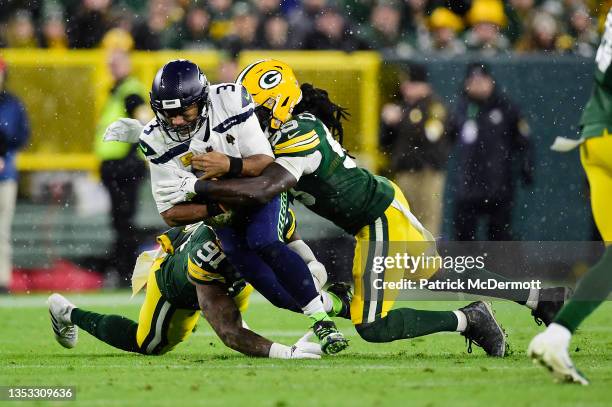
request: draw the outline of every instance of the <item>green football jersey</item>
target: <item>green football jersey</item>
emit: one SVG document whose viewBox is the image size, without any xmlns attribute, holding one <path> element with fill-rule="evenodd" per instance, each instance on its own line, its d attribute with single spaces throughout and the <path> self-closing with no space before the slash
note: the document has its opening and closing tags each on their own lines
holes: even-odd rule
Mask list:
<svg viewBox="0 0 612 407">
<path fill-rule="evenodd" d="M 162 246 L 168 255 L 156 273 L 158 285 L 163 296 L 171 303 L 181 308 L 192 309 L 199 309 L 196 290 L 193 282 L 199 284 L 207 284 L 216 283 L 226 285 L 231 293 L 233 286 L 245 285 L 243 281 L 238 282 L 240 278 L 234 275 L 234 270 L 219 245 L 214 231 L 204 223 L 182 227 L 175 227 L 158 237 L 158 241 Z"/>
<path fill-rule="evenodd" d="M 296 186 L 290 191 L 294 197 L 314 212 L 331 221 L 349 233 L 354 235 L 362 228 L 381 216 L 394 199 L 394 189 L 386 178 L 377 176 L 362 168 L 358 168 L 342 147 L 332 136 L 324 124 L 312 114 L 304 113 L 295 116 L 269 138 L 279 163 L 285 158 L 298 157 L 308 157 L 309 162 L 319 160 L 317 151 L 320 155 L 320 161 L 316 167 L 303 172 Z"/>
<path fill-rule="evenodd" d="M 608 13 L 605 24 L 605 30 L 599 47 L 596 56 L 596 66 L 594 86 L 591 96 L 584 109 L 580 122 L 582 129 L 582 138 L 596 137 L 605 134 L 612 133 L 612 69 L 610 66 L 612 62 L 612 9 Z"/>
</svg>

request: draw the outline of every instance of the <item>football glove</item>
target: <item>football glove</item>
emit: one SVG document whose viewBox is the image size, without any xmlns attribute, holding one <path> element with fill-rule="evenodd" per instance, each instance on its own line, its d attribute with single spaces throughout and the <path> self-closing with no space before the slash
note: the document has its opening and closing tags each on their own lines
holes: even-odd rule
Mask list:
<svg viewBox="0 0 612 407">
<path fill-rule="evenodd" d="M 269 358 L 288 359 L 320 359 L 323 352 L 320 345 L 317 343 L 310 342 L 309 340 L 313 335 L 312 331 L 309 331 L 302 337 L 291 347 L 277 343 L 273 343 L 270 349 Z"/>
<path fill-rule="evenodd" d="M 163 180 L 158 182 L 156 191 L 159 197 L 160 203 L 169 203 L 173 205 L 190 200 L 195 194 L 195 183 L 199 180 L 194 176 L 192 177 L 184 177 L 174 180 Z"/>
<path fill-rule="evenodd" d="M 125 142 L 133 144 L 137 144 L 141 133 L 144 127 L 137 119 L 123 118 L 112 123 L 106 128 L 104 136 L 104 141 L 116 141 Z"/>
</svg>

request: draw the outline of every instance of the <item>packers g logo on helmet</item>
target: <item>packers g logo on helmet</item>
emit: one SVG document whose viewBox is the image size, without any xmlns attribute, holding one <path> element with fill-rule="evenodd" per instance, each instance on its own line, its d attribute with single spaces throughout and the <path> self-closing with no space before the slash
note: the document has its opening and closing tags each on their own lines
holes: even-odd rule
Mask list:
<svg viewBox="0 0 612 407">
<path fill-rule="evenodd" d="M 277 70 L 273 70 L 267 72 L 262 75 L 259 81 L 259 86 L 263 89 L 270 89 L 274 87 L 280 83 L 282 79 L 282 74 Z"/>
<path fill-rule="evenodd" d="M 244 86 L 251 95 L 254 101 L 257 106 L 262 106 L 270 110 L 270 119 L 269 126 L 275 130 L 279 128 L 284 123 L 290 119 L 294 107 L 298 104 L 302 97 L 302 93 L 300 87 L 291 67 L 282 61 L 269 59 L 258 61 L 246 67 L 239 75 L 236 82 Z"/>
</svg>

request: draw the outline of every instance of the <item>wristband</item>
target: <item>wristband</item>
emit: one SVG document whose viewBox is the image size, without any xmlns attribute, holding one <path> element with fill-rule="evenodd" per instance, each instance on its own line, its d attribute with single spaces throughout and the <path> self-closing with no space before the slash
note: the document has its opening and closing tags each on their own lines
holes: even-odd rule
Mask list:
<svg viewBox="0 0 612 407">
<path fill-rule="evenodd" d="M 269 351 L 269 358 L 286 359 L 290 359 L 291 353 L 291 348 L 285 345 L 284 345 L 277 343 L 272 343 L 272 344 Z"/>
<path fill-rule="evenodd" d="M 242 173 L 243 166 L 243 162 L 242 158 L 241 158 L 229 156 L 228 157 L 230 161 L 230 165 L 228 173 L 229 176 L 236 177 L 240 176 Z"/>
</svg>

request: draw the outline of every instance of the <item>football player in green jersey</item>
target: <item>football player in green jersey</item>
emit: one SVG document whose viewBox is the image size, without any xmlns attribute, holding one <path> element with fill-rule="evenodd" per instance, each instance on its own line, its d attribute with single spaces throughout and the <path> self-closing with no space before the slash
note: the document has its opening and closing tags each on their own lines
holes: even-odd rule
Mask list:
<svg viewBox="0 0 612 407">
<path fill-rule="evenodd" d="M 295 197 L 316 213 L 328 219 L 355 236 L 357 241 L 353 266 L 355 293 L 350 308 L 352 320 L 359 334 L 369 342 L 385 342 L 443 331 L 459 331 L 482 347 L 489 355 L 504 356 L 506 349 L 505 336 L 486 303 L 478 302 L 456 311 L 441 312 L 425 311 L 403 308 L 392 310 L 398 291 L 382 288 L 404 278 L 404 270 L 399 267 L 386 267 L 381 274 L 370 272 L 376 257 L 393 257 L 406 247 L 396 242 L 411 242 L 407 249 L 411 255 L 419 255 L 432 248 L 434 239 L 410 212 L 408 203 L 399 188 L 386 178 L 377 176 L 357 166 L 341 146 L 343 109 L 331 102 L 326 92 L 307 84 L 299 85 L 290 67 L 281 61 L 266 60 L 253 63 L 243 71 L 238 80 L 251 94 L 256 103 L 258 116 L 268 130 L 276 159 L 259 177 L 217 181 L 197 181 L 189 192 L 176 183 L 158 183 L 158 192 L 172 202 L 182 201 L 187 194 L 196 192 L 210 200 L 233 205 L 265 202 L 280 192 L 290 190 Z M 531 306 L 539 317 L 548 323 L 563 302 L 563 298 L 556 302 L 538 301 L 540 293 L 526 290 L 511 292 L 497 292 L 500 297 L 523 298 L 518 302 Z M 503 280 L 500 276 L 481 270 L 461 275 L 432 268 L 422 268 L 411 275 L 411 279 L 428 278 L 452 279 L 473 278 Z M 476 294 L 492 295 L 472 290 Z M 383 280 L 383 284 L 376 284 L 376 280 Z"/>
<path fill-rule="evenodd" d="M 579 383 L 587 386 L 588 380 L 575 367 L 571 360 L 568 350 L 572 335 L 583 321 L 607 298 L 612 289 L 612 222 L 612 124 L 612 8 L 608 13 L 605 24 L 605 30 L 596 57 L 595 82 L 591 96 L 584 109 L 581 119 L 582 134 L 580 140 L 557 139 L 551 148 L 558 151 L 568 151 L 580 145 L 581 162 L 588 179 L 590 187 L 591 205 L 594 220 L 606 246 L 605 252 L 597 264 L 590 269 L 580 281 L 571 300 L 565 305 L 545 331 L 534 338 L 528 347 L 528 354 L 535 361 L 548 368 L 558 381 Z"/>
<path fill-rule="evenodd" d="M 153 261 L 151 267 L 145 270 L 147 286 L 145 300 L 141 307 L 138 323 L 122 316 L 100 314 L 77 307 L 59 294 L 52 294 L 48 301 L 53 331 L 58 342 L 66 348 L 73 348 L 78 341 L 78 326 L 102 341 L 121 350 L 149 355 L 161 355 L 171 350 L 190 336 L 195 327 L 201 312 L 225 345 L 246 355 L 286 359 L 307 358 L 319 358 L 322 353 L 320 345 L 308 341 L 308 335 L 304 336 L 292 347 L 272 342 L 248 329 L 242 320 L 241 314 L 248 306 L 249 295 L 254 289 L 235 273 L 219 246 L 215 233 L 209 226 L 201 223 L 185 227 L 175 227 L 157 238 L 164 253 Z"/>
</svg>

